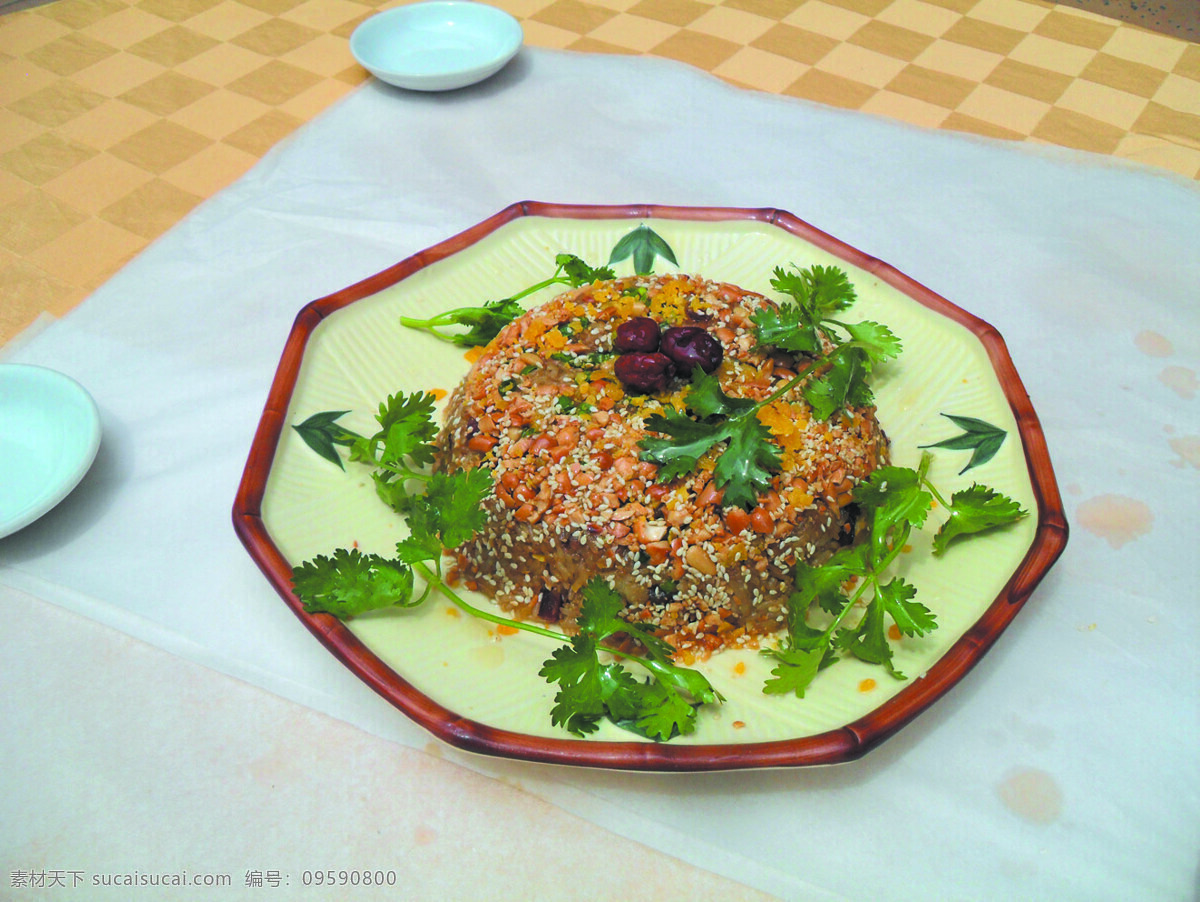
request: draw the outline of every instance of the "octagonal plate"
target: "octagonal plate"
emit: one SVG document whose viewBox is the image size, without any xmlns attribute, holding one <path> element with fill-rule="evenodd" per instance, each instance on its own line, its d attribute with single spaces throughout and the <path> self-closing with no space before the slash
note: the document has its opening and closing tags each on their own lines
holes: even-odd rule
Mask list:
<svg viewBox="0 0 1200 902">
<path fill-rule="evenodd" d="M 297 317 L 268 396 L 234 506 L 234 526 L 252 557 L 289 607 L 334 655 L 403 713 L 449 744 L 480 753 L 545 762 L 626 769 L 706 770 L 838 763 L 857 758 L 902 727 L 959 681 L 1002 633 L 1066 545 L 1067 528 L 1042 431 L 999 333 L 985 323 L 888 266 L 780 210 L 642 206 L 594 207 L 525 202 L 359 283 L 305 306 Z M 902 573 L 937 616 L 940 628 L 924 637 L 893 640 L 895 662 L 904 682 L 857 660 L 844 660 L 820 674 L 803 699 L 762 694 L 771 663 L 753 651 L 725 651 L 698 665 L 727 700 L 701 716 L 696 733 L 664 743 L 647 742 L 610 724 L 583 740 L 550 725 L 554 689 L 536 674 L 554 642 L 532 634 L 509 635 L 437 598 L 415 609 L 374 612 L 344 623 L 326 614 L 308 615 L 289 588 L 292 565 L 349 546 L 391 556 L 404 524 L 376 498 L 367 470 L 351 463 L 344 472 L 311 451 L 292 427 L 318 411 L 350 411 L 338 422 L 362 434 L 372 433 L 378 404 L 393 393 L 452 389 L 470 366 L 461 348 L 399 325 L 399 315 L 425 316 L 508 296 L 549 276 L 557 253 L 572 253 L 595 265 L 606 261 L 617 240 L 641 224 L 649 225 L 674 251 L 678 267 L 657 260 L 656 271 L 677 269 L 772 295 L 768 281 L 775 266 L 837 265 L 847 270 L 858 294 L 853 317 L 883 321 L 903 340 L 905 353 L 879 371 L 874 384 L 880 420 L 892 442 L 894 464 L 915 467 L 922 447 L 959 432 L 945 414 L 974 417 L 1004 429 L 1008 437 L 992 460 L 962 476 L 970 452 L 938 449 L 931 475 L 944 494 L 980 481 L 1018 500 L 1031 515 L 1016 525 L 960 543 L 938 560 L 927 554 L 937 516 L 914 539 Z M 533 307 L 562 289 L 549 289 L 526 300 Z M 482 595 L 471 603 L 496 610 Z"/>
</svg>

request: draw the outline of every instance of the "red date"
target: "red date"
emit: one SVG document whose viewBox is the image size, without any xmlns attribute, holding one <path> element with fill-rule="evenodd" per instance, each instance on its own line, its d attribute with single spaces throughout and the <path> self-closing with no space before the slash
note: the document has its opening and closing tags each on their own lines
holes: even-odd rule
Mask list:
<svg viewBox="0 0 1200 902">
<path fill-rule="evenodd" d="M 665 391 L 674 373 L 674 366 L 669 358 L 663 354 L 655 352 L 630 352 L 618 357 L 615 363 L 615 375 L 626 387 L 635 391 L 648 394 Z"/>
<path fill-rule="evenodd" d="M 652 352 L 658 350 L 660 337 L 660 329 L 658 323 L 647 317 L 634 317 L 619 324 L 616 329 L 614 339 L 614 350 L 619 353 L 638 352 Z"/>
<path fill-rule="evenodd" d="M 671 360 L 682 373 L 690 375 L 698 365 L 707 373 L 711 373 L 719 367 L 723 359 L 723 349 L 718 339 L 701 327 L 671 327 L 662 332 L 660 346 L 661 352 Z"/>
</svg>

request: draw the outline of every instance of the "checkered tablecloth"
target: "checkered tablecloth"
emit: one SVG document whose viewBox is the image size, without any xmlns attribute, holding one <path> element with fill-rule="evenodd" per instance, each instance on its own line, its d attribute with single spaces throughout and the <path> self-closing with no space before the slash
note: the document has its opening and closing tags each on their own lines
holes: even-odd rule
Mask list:
<svg viewBox="0 0 1200 902">
<path fill-rule="evenodd" d="M 152 238 L 162 236 L 56 323 L 0 347 L 4 360 L 58 369 L 85 385 L 100 407 L 105 440 L 86 480 L 48 515 L 0 542 L 1 722 L 0 834 L 7 874 L 67 867 L 93 873 L 154 872 L 186 863 L 190 873 L 290 871 L 295 899 L 305 868 L 396 867 L 400 895 L 589 901 L 608 888 L 625 898 L 750 899 L 750 887 L 786 899 L 1087 899 L 1091 902 L 1191 898 L 1200 843 L 1200 774 L 1195 757 L 1200 611 L 1193 602 L 1200 373 L 1200 195 L 1192 173 L 1045 146 L 1035 132 L 1091 85 L 1109 99 L 1072 120 L 1085 125 L 1117 110 L 1122 93 L 1080 73 L 1029 122 L 1022 143 L 937 131 L 878 114 L 884 102 L 997 125 L 1025 103 L 1001 74 L 1063 65 L 1064 53 L 1033 57 L 1064 8 L 991 0 L 954 12 L 929 3 L 854 11 L 817 0 L 767 15 L 714 6 L 654 40 L 644 5 L 565 28 L 560 6 L 522 11 L 532 47 L 493 81 L 454 95 L 414 95 L 362 80 L 345 51 L 345 36 L 368 8 L 347 0 L 222 3 L 63 1 L 0 22 L 1 203 L 0 312 L 62 308 Z M 1069 548 L 994 650 L 940 703 L 863 760 L 838 768 L 657 776 L 532 766 L 437 745 L 313 640 L 239 546 L 228 515 L 265 395 L 300 304 L 351 284 L 525 199 L 565 202 L 780 207 L 872 255 L 993 325 L 1003 335 L 1047 438 L 1072 532 Z M 1128 58 L 1139 40 L 1170 57 L 1147 109 L 1186 107 L 1194 46 L 1082 16 L 1111 30 L 1091 59 Z M 853 112 L 720 82 L 750 51 L 778 59 L 776 93 L 801 85 L 880 85 Z M 912 7 L 946 25 L 889 76 L 872 65 L 893 57 L 868 43 L 885 17 Z M 934 72 L 937 55 L 984 60 L 963 100 L 919 101 L 900 90 L 916 71 Z M 818 10 L 846 31 L 812 64 L 753 46 L 778 27 L 820 33 L 798 17 Z M 666 59 L 565 50 L 615 45 L 626 26 L 658 55 L 689 42 L 730 51 L 701 69 Z M 1008 34 L 1013 48 L 992 55 L 963 41 L 967 28 Z M 1160 158 L 1183 159 L 1190 139 L 1147 138 Z M 662 865 L 667 857 L 748 887 L 733 887 Z M 709 16 L 759 24 L 757 38 L 715 25 Z M 994 21 L 996 9 L 1037 13 L 1019 28 Z M 249 886 L 221 897 L 257 899 L 264 888 Z M 913 18 L 881 31 L 917 34 Z M 87 902 L 131 897 L 86 890 Z"/>
<path fill-rule="evenodd" d="M 348 37 L 360 21 L 388 3 L 366 0 L 60 0 L 0 18 L 0 343 L 42 317 L 63 315 L 190 210 L 247 171 L 269 148 L 368 77 L 349 55 Z M 917 125 L 1062 146 L 1139 161 L 1193 179 L 1200 178 L 1200 45 L 1074 9 L 1032 0 L 497 0 L 520 19 L 529 45 L 586 52 L 646 54 L 684 61 L 740 86 L 900 119 Z"/>
</svg>

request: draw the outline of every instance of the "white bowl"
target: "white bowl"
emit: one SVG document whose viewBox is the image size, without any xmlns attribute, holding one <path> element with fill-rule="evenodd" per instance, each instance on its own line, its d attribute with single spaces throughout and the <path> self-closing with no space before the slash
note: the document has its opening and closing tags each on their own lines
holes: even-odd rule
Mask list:
<svg viewBox="0 0 1200 902">
<path fill-rule="evenodd" d="M 496 73 L 516 55 L 523 41 L 523 33 L 517 19 L 502 10 L 471 0 L 427 0 L 389 10 L 370 17 L 357 27 L 351 36 L 350 49 L 356 60 L 376 77 L 394 86 L 421 91 L 445 91 L 476 83 Z"/>
<path fill-rule="evenodd" d="M 91 466 L 100 444 L 101 432 L 98 410 L 91 396 L 74 380 L 53 370 L 36 366 L 17 364 L 0 364 L 0 538 L 15 532 L 36 520 L 56 505 L 76 487 Z"/>
</svg>

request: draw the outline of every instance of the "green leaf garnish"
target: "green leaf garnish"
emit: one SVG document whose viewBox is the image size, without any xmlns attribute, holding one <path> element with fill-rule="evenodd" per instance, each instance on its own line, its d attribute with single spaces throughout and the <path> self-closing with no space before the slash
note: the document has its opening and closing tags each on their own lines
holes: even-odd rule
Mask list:
<svg viewBox="0 0 1200 902">
<path fill-rule="evenodd" d="M 939 530 L 934 539 L 934 554 L 942 555 L 950 543 L 959 537 L 977 533 L 1021 519 L 1027 514 L 1016 501 L 1001 494 L 988 487 L 976 484 L 967 489 L 952 494 L 948 508 L 949 518 Z"/>
<path fill-rule="evenodd" d="M 368 611 L 394 606 L 408 606 L 412 600 L 414 580 L 412 569 L 374 554 L 362 554 L 356 549 L 339 549 L 331 556 L 319 556 L 293 569 L 293 587 L 307 613 L 329 613 L 341 619 L 348 619 Z"/>
<path fill-rule="evenodd" d="M 804 384 L 803 395 L 818 419 L 827 420 L 835 413 L 845 407 L 853 405 L 867 405 L 874 401 L 866 379 L 870 372 L 870 361 L 863 349 L 854 347 L 840 347 L 829 356 L 829 369 Z"/>
<path fill-rule="evenodd" d="M 776 665 L 771 671 L 773 678 L 766 680 L 763 687 L 764 694 L 793 694 L 798 698 L 803 699 L 807 690 L 824 664 L 826 657 L 826 650 L 820 647 L 804 648 L 793 643 L 771 652 L 776 661 Z"/>
<path fill-rule="evenodd" d="M 578 621 L 579 635 L 569 640 L 562 634 L 531 623 L 512 620 L 475 608 L 455 593 L 441 576 L 442 552 L 458 547 L 485 525 L 487 514 L 482 504 L 494 489 L 491 474 L 479 468 L 451 473 L 423 471 L 433 458 L 433 395 L 397 393 L 381 404 L 376 417 L 380 429 L 370 437 L 354 436 L 351 459 L 371 466 L 379 495 L 403 515 L 410 534 L 398 542 L 394 559 L 342 548 L 330 556 L 319 556 L 292 569 L 293 590 L 308 613 L 324 612 L 345 619 L 385 607 L 417 607 L 436 590 L 471 615 L 564 642 L 543 665 L 541 675 L 560 688 L 551 714 L 552 722 L 580 736 L 594 731 L 604 717 L 656 742 L 694 731 L 698 707 L 721 699 L 704 675 L 671 662 L 672 647 L 648 630 L 620 619 L 625 601 L 601 579 L 584 586 L 584 601 Z M 634 641 L 641 651 L 640 658 L 604 644 L 618 635 Z M 324 430 L 343 414 L 335 412 L 309 419 Z M 625 661 L 636 661 L 647 676 L 641 680 L 627 669 Z M 416 572 L 423 576 L 426 586 L 418 597 L 414 589 Z M 620 660 L 601 662 L 601 654 Z"/>
<path fill-rule="evenodd" d="M 526 288 L 509 298 L 487 302 L 477 307 L 462 307 L 449 310 L 427 319 L 400 316 L 400 323 L 406 327 L 424 330 L 461 346 L 469 347 L 486 346 L 506 326 L 525 312 L 521 299 L 552 285 L 567 285 L 573 288 L 598 280 L 614 278 L 612 270 L 605 267 L 593 268 L 573 254 L 557 254 L 555 273 L 549 278 Z M 444 330 L 456 326 L 468 326 L 468 331 L 464 333 Z"/>
<path fill-rule="evenodd" d="M 400 322 L 406 327 L 426 330 L 455 344 L 466 347 L 484 346 L 497 336 L 503 328 L 525 312 L 515 297 L 487 302 L 481 306 L 454 308 L 427 319 L 401 317 Z M 467 326 L 469 331 L 461 333 L 443 331 L 452 326 Z"/>
<path fill-rule="evenodd" d="M 435 541 L 448 550 L 458 547 L 486 524 L 487 514 L 481 505 L 494 488 L 490 472 L 476 468 L 449 474 L 434 472 L 426 485 L 425 492 L 413 500 L 407 518 L 412 534 L 428 544 Z"/>
<path fill-rule="evenodd" d="M 379 428 L 372 436 L 356 436 L 350 446 L 350 461 L 368 464 L 375 468 L 372 476 L 378 496 L 396 511 L 405 511 L 411 500 L 410 483 L 415 480 L 424 483 L 429 477 L 425 469 L 434 459 L 434 439 L 438 431 L 434 416 L 435 397 L 429 392 L 407 394 L 401 392 L 387 398 L 379 407 L 376 418 Z"/>
<path fill-rule="evenodd" d="M 336 420 L 350 411 L 329 411 L 314 414 L 301 423 L 292 427 L 301 437 L 310 448 L 323 458 L 335 464 L 342 469 L 346 469 L 336 449 L 336 446 L 350 446 L 358 436 L 336 424 Z"/>
<path fill-rule="evenodd" d="M 655 259 L 661 257 L 673 264 L 678 265 L 673 251 L 664 239 L 643 223 L 621 238 L 614 247 L 608 262 L 610 266 L 623 261 L 632 256 L 635 273 L 642 275 L 652 273 Z"/>
<path fill-rule="evenodd" d="M 857 298 L 855 290 L 846 272 L 838 267 L 814 265 L 804 269 L 785 270 L 781 267 L 775 268 L 771 285 L 777 291 L 790 295 L 805 322 L 815 326 L 832 315 L 851 306 Z"/>
<path fill-rule="evenodd" d="M 577 623 L 579 631 L 567 647 L 556 649 L 538 673 L 559 688 L 551 714 L 553 723 L 581 736 L 595 731 L 604 717 L 658 742 L 694 732 L 698 706 L 720 700 L 720 696 L 700 672 L 672 664 L 670 646 L 641 626 L 627 622 L 619 617 L 625 601 L 602 579 L 593 579 L 583 587 L 583 601 Z M 636 657 L 617 652 L 622 658 L 639 663 L 649 674 L 648 680 L 638 680 L 620 662 L 602 663 L 601 652 L 615 653 L 612 648 L 605 648 L 604 641 L 620 634 L 638 642 L 646 657 Z"/>
<path fill-rule="evenodd" d="M 794 567 L 794 590 L 789 599 L 788 632 L 779 648 L 763 652 L 774 659 L 773 678 L 764 685 L 764 693 L 802 696 L 821 670 L 845 655 L 885 668 L 896 679 L 905 679 L 893 666 L 893 654 L 885 626 L 889 618 L 903 636 L 920 637 L 938 628 L 935 615 L 916 599 L 916 588 L 901 577 L 886 574 L 904 548 L 913 530 L 925 525 L 935 500 L 948 509 L 949 517 L 934 538 L 934 554 L 940 554 L 952 539 L 1007 525 L 1026 515 L 1015 502 L 991 489 L 978 486 L 956 493 L 947 504 L 927 476 L 931 459 L 926 452 L 916 470 L 888 465 L 878 469 L 855 489 L 854 498 L 868 527 L 868 539 L 859 546 L 840 549 L 828 562 L 816 566 L 801 562 Z M 814 609 L 827 617 L 812 620 Z M 857 621 L 850 613 L 861 610 Z"/>
<path fill-rule="evenodd" d="M 753 507 L 759 493 L 767 489 L 780 465 L 780 456 L 768 430 L 756 416 L 761 405 L 745 399 L 732 398 L 721 391 L 717 378 L 696 368 L 685 402 L 694 417 L 668 407 L 665 414 L 651 414 L 645 421 L 646 429 L 668 436 L 664 438 L 648 436 L 639 442 L 643 459 L 659 465 L 658 481 L 666 481 L 693 471 L 702 457 L 718 444 L 725 443 L 714 468 L 715 484 L 724 491 L 722 503 L 727 506 Z"/>
<path fill-rule="evenodd" d="M 967 464 L 959 471 L 960 475 L 968 470 L 990 461 L 1000 449 L 1006 437 L 1006 431 L 994 425 L 980 419 L 943 413 L 943 415 L 964 431 L 960 434 L 936 443 L 919 446 L 923 448 L 942 448 L 950 450 L 972 450 L 973 452 Z"/>
<path fill-rule="evenodd" d="M 815 363 L 803 373 L 808 380 L 802 392 L 819 419 L 827 419 L 843 407 L 870 405 L 874 400 L 867 381 L 875 365 L 898 356 L 902 348 L 900 340 L 884 325 L 870 321 L 847 323 L 835 318 L 835 314 L 848 308 L 856 301 L 857 295 L 845 271 L 839 268 L 816 265 L 803 269 L 775 269 L 771 284 L 774 289 L 791 297 L 776 309 L 764 307 L 752 316 L 759 346 L 772 346 L 813 358 Z"/>
</svg>

